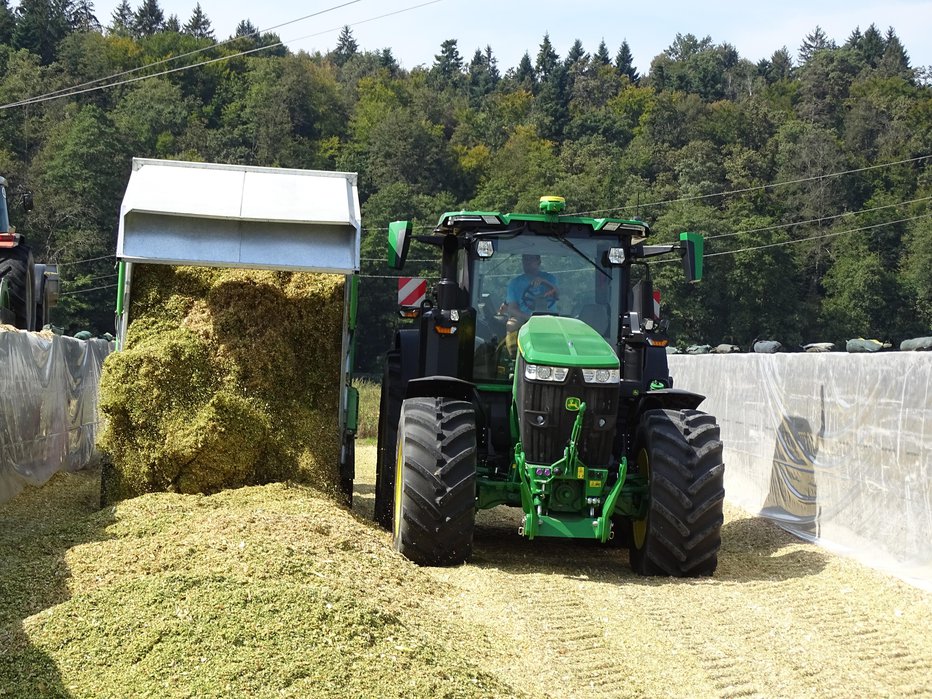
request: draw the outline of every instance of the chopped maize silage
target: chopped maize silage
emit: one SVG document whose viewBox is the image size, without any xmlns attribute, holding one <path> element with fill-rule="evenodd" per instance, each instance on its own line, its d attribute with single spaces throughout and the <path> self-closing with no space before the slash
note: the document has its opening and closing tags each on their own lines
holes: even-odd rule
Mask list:
<svg viewBox="0 0 932 699">
<path fill-rule="evenodd" d="M 103 487 L 106 502 L 149 492 L 212 493 L 220 489 L 292 479 L 332 490 L 338 482 L 339 438 L 338 419 L 344 277 L 336 275 L 138 265 L 133 270 L 133 295 L 125 350 L 108 356 L 101 378 L 100 405 L 106 424 L 98 443 L 110 462 Z"/>
</svg>

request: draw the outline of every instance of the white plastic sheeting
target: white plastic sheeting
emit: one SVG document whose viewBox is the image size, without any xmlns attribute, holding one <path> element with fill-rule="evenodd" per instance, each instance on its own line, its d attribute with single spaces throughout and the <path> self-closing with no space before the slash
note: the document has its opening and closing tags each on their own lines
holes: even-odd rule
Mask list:
<svg viewBox="0 0 932 699">
<path fill-rule="evenodd" d="M 932 589 L 932 355 L 924 353 L 883 353 L 866 355 L 808 354 L 669 356 L 675 386 L 707 395 L 701 409 L 718 416 L 725 448 L 726 498 L 749 511 L 763 515 L 794 534 L 888 572 L 922 588 Z"/>
<path fill-rule="evenodd" d="M 97 455 L 95 447 L 98 420 L 97 403 L 101 365 L 113 346 L 105 340 L 82 340 L 57 336 L 47 338 L 34 333 L 0 330 L 0 503 L 11 499 L 27 485 L 39 486 L 46 482 L 59 470 L 76 471 L 92 463 Z"/>
</svg>

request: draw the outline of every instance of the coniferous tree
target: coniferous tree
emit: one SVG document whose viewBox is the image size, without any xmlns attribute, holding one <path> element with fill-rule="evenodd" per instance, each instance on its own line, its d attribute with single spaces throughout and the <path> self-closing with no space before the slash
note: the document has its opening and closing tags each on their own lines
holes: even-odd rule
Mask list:
<svg viewBox="0 0 932 699">
<path fill-rule="evenodd" d="M 875 24 L 871 24 L 865 32 L 862 39 L 856 48 L 867 65 L 873 68 L 878 65 L 883 56 L 885 48 L 885 42 L 883 36 L 878 29 Z"/>
<path fill-rule="evenodd" d="M 15 12 L 16 22 L 12 38 L 12 45 L 18 49 L 25 49 L 39 56 L 43 64 L 50 64 L 55 60 L 58 43 L 70 32 L 70 23 L 62 4 L 48 0 L 22 0 Z"/>
<path fill-rule="evenodd" d="M 885 36 L 885 48 L 884 53 L 877 67 L 878 71 L 885 77 L 899 76 L 909 80 L 913 79 L 913 73 L 910 67 L 908 54 L 891 26 Z"/>
<path fill-rule="evenodd" d="M 538 81 L 543 82 L 549 79 L 556 71 L 559 64 L 559 57 L 553 47 L 549 38 L 549 33 L 545 33 L 542 43 L 540 45 L 535 64 L 535 71 Z"/>
<path fill-rule="evenodd" d="M 530 59 L 529 53 L 525 52 L 520 60 L 518 65 L 514 73 L 514 79 L 517 84 L 524 87 L 529 90 L 533 89 L 536 82 L 536 78 L 533 65 Z"/>
<path fill-rule="evenodd" d="M 442 42 L 440 54 L 436 55 L 434 64 L 430 71 L 431 78 L 440 90 L 450 87 L 457 87 L 462 79 L 463 62 L 458 50 L 456 39 L 448 39 Z"/>
<path fill-rule="evenodd" d="M 500 78 L 496 64 L 497 62 L 492 53 L 491 46 L 487 46 L 485 51 L 477 48 L 468 67 L 467 76 L 471 96 L 475 101 L 480 99 L 494 90 Z"/>
<path fill-rule="evenodd" d="M 358 54 L 358 43 L 353 36 L 351 29 L 349 25 L 344 25 L 340 33 L 336 47 L 332 54 L 334 63 L 341 67 L 354 56 Z"/>
<path fill-rule="evenodd" d="M 766 64 L 763 76 L 769 83 L 773 83 L 783 79 L 787 79 L 791 78 L 793 69 L 792 58 L 786 46 L 784 46 L 773 53 L 769 61 L 765 61 Z"/>
<path fill-rule="evenodd" d="M 133 11 L 128 0 L 122 0 L 114 10 L 111 17 L 110 33 L 117 35 L 127 36 L 132 33 L 133 21 Z"/>
<path fill-rule="evenodd" d="M 139 38 L 151 36 L 162 30 L 164 22 L 164 14 L 158 3 L 158 0 L 143 0 L 143 2 L 139 7 L 134 14 L 132 27 L 134 37 Z"/>
<path fill-rule="evenodd" d="M 390 48 L 386 47 L 379 52 L 379 65 L 388 70 L 390 75 L 394 77 L 399 70 L 399 66 Z"/>
<path fill-rule="evenodd" d="M 15 28 L 15 19 L 12 11 L 10 10 L 8 0 L 0 0 L 0 44 L 10 45 L 12 40 L 13 32 Z"/>
<path fill-rule="evenodd" d="M 600 65 L 611 65 L 611 59 L 607 46 L 603 38 L 600 43 L 594 57 L 595 62 Z"/>
<path fill-rule="evenodd" d="M 627 41 L 623 40 L 615 59 L 615 66 L 620 75 L 627 76 L 631 83 L 637 85 L 640 83 L 640 76 L 633 64 L 633 57 Z"/>
<path fill-rule="evenodd" d="M 164 32 L 175 33 L 182 33 L 182 27 L 178 15 L 173 13 L 168 18 L 165 22 L 163 29 Z"/>
<path fill-rule="evenodd" d="M 500 72 L 497 66 L 498 62 L 497 58 L 494 57 L 491 45 L 487 45 L 485 49 L 485 63 L 493 84 L 493 85 L 497 85 L 501 78 Z"/>
<path fill-rule="evenodd" d="M 798 52 L 800 61 L 803 64 L 807 63 L 817 52 L 827 49 L 835 48 L 834 42 L 832 42 L 818 24 L 813 31 L 806 36 Z"/>
<path fill-rule="evenodd" d="M 89 0 L 77 0 L 72 7 L 70 17 L 70 26 L 72 31 L 95 32 L 99 32 L 101 28 L 101 24 L 95 16 L 93 3 Z"/>
<path fill-rule="evenodd" d="M 203 11 L 199 2 L 198 2 L 195 7 L 190 18 L 183 28 L 184 33 L 188 34 L 198 39 L 214 39 L 214 34 L 212 29 L 210 20 Z"/>
<path fill-rule="evenodd" d="M 576 39 L 571 47 L 566 59 L 566 65 L 569 67 L 588 63 L 589 56 L 585 51 L 581 40 Z"/>
<path fill-rule="evenodd" d="M 235 30 L 234 37 L 257 37 L 259 32 L 258 28 L 248 19 L 244 19 L 239 22 Z"/>
</svg>

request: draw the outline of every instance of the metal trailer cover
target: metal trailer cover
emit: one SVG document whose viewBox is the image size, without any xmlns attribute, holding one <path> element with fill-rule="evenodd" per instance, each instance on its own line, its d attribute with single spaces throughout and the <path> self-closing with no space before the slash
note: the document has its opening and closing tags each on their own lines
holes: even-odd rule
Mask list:
<svg viewBox="0 0 932 699">
<path fill-rule="evenodd" d="M 131 176 L 122 202 L 117 247 L 117 258 L 130 262 L 285 270 L 351 274 L 358 272 L 361 228 L 356 173 L 272 168 L 134 158 Z"/>
</svg>

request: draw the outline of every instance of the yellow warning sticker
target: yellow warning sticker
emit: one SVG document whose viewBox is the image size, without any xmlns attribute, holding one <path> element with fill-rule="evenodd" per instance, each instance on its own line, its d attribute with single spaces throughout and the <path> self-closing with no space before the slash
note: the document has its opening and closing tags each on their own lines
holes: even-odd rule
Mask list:
<svg viewBox="0 0 932 699">
<path fill-rule="evenodd" d="M 589 483 L 589 488 L 601 488 L 602 484 L 602 481 L 598 480 L 590 480 Z"/>
<path fill-rule="evenodd" d="M 577 478 L 580 479 L 584 479 L 585 477 L 585 471 L 584 467 L 578 467 L 577 474 Z"/>
</svg>

